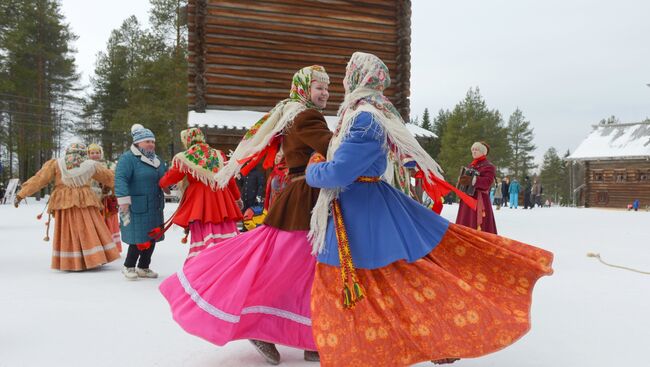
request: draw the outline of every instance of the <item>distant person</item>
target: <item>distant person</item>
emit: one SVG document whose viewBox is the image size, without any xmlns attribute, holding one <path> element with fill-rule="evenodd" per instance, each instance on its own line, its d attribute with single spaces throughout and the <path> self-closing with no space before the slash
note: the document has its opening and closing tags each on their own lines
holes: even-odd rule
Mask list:
<svg viewBox="0 0 650 367">
<path fill-rule="evenodd" d="M 489 151 L 489 146 L 484 142 L 475 142 L 470 148 L 473 159 L 468 168 L 478 171 L 478 176 L 472 176 L 462 175 L 459 180 L 459 185 L 463 186 L 472 185 L 475 191 L 472 197 L 477 200 L 477 206 L 475 211 L 461 200 L 456 221 L 456 223 L 473 229 L 496 234 L 497 232 L 496 225 L 488 191 L 492 185 L 495 179 L 496 168 L 487 158 Z"/>
<path fill-rule="evenodd" d="M 532 194 L 532 184 L 530 179 L 527 175 L 524 179 L 524 209 L 531 209 L 534 207 L 533 206 L 531 198 Z"/>
<path fill-rule="evenodd" d="M 502 201 L 502 206 L 506 206 L 508 205 L 509 197 L 509 188 L 510 180 L 508 176 L 507 176 L 502 179 L 501 184 L 502 197 L 503 203 Z"/>
<path fill-rule="evenodd" d="M 503 192 L 502 188 L 503 184 L 503 181 L 497 180 L 497 182 L 494 194 L 494 204 L 496 204 L 497 208 L 498 211 L 502 205 L 503 201 Z"/>
<path fill-rule="evenodd" d="M 490 200 L 490 205 L 493 205 L 494 203 L 495 197 L 495 193 L 496 187 L 494 183 L 493 183 L 490 188 L 490 192 L 489 196 Z"/>
<path fill-rule="evenodd" d="M 513 178 L 509 185 L 508 191 L 509 193 L 509 198 L 510 206 L 511 210 L 512 208 L 517 209 L 518 207 L 518 201 L 520 188 L 520 184 L 516 178 Z"/>
<path fill-rule="evenodd" d="M 91 187 L 94 193 L 97 195 L 103 206 L 102 211 L 105 222 L 120 253 L 122 252 L 119 223 L 118 218 L 118 209 L 117 200 L 114 194 L 114 190 L 94 180 L 91 183 Z M 94 160 L 104 167 L 114 172 L 116 167 L 115 163 L 105 159 L 102 147 L 97 144 L 90 144 L 88 147 L 88 155 L 89 159 Z"/>
<path fill-rule="evenodd" d="M 636 201 L 635 199 L 632 205 L 634 211 L 638 211 L 638 210 L 640 206 L 640 202 L 637 198 Z"/>
<path fill-rule="evenodd" d="M 5 183 L 0 182 L 0 204 L 4 204 L 4 198 L 6 190 L 4 184 Z"/>
<path fill-rule="evenodd" d="M 536 177 L 533 182 L 532 191 L 532 206 L 542 206 L 542 196 L 543 190 L 541 182 L 540 183 Z"/>
<path fill-rule="evenodd" d="M 261 168 L 261 164 L 260 164 L 247 174 L 239 179 L 239 189 L 241 194 L 241 198 L 243 202 L 243 211 L 255 206 L 262 206 L 262 202 L 265 197 L 265 186 L 266 188 L 265 176 Z"/>
</svg>

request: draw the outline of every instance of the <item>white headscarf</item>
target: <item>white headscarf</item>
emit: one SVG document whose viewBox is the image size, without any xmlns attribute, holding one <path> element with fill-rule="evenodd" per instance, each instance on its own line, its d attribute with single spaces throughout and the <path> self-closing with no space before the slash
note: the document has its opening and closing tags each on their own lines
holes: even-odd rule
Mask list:
<svg viewBox="0 0 650 367">
<path fill-rule="evenodd" d="M 345 77 L 343 81 L 346 93 L 344 100 L 339 109 L 339 123 L 328 150 L 328 160 L 332 159 L 336 151 L 344 140 L 348 137 L 354 121 L 360 113 L 367 112 L 371 114 L 375 123 L 381 126 L 385 134 L 384 148 L 388 157 L 390 151 L 398 162 L 404 157 L 408 157 L 417 164 L 424 171 L 442 178 L 442 169 L 419 144 L 413 135 L 408 131 L 401 116 L 390 101 L 383 95 L 383 91 L 390 85 L 390 78 L 388 69 L 381 59 L 374 55 L 355 51 L 347 65 Z M 325 237 L 330 203 L 339 196 L 340 188 L 336 189 L 321 189 L 318 200 L 312 212 L 309 236 L 314 254 L 321 252 L 324 247 Z M 425 174 L 427 181 L 431 181 L 429 177 Z"/>
</svg>

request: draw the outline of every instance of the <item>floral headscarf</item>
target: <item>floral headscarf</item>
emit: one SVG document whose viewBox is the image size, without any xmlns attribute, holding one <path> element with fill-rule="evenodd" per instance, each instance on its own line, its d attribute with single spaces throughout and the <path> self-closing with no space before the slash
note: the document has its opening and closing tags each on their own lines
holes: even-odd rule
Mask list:
<svg viewBox="0 0 650 367">
<path fill-rule="evenodd" d="M 297 114 L 309 108 L 319 109 L 311 102 L 310 91 L 311 85 L 313 81 L 329 83 L 329 77 L 323 67 L 318 65 L 313 65 L 299 70 L 293 77 L 289 97 L 279 102 L 276 106 L 253 125 L 246 133 L 234 152 L 226 166 L 215 177 L 220 187 L 224 187 L 228 184 L 229 180 L 241 171 L 244 175 L 266 155 L 270 156 L 264 161 L 265 167 L 269 161 L 271 165 L 279 149 L 279 137 L 291 123 Z"/>
<path fill-rule="evenodd" d="M 186 149 L 190 148 L 192 145 L 200 143 L 205 143 L 205 137 L 202 131 L 198 128 L 191 128 L 181 131 L 181 139 L 183 144 Z"/>
<path fill-rule="evenodd" d="M 172 165 L 182 172 L 192 175 L 195 179 L 199 180 L 214 189 L 216 188 L 216 182 L 213 177 L 225 164 L 225 156 L 221 151 L 211 148 L 205 141 L 204 133 L 198 128 L 192 128 L 181 131 L 181 140 L 187 149 L 183 152 L 178 153 L 172 160 Z"/>
<path fill-rule="evenodd" d="M 73 143 L 68 146 L 65 152 L 65 166 L 67 170 L 72 170 L 72 169 L 80 167 L 82 162 L 86 161 L 88 156 L 87 146 L 81 143 Z"/>
<path fill-rule="evenodd" d="M 311 102 L 310 90 L 312 81 L 321 81 L 329 84 L 329 77 L 323 67 L 318 65 L 313 65 L 304 68 L 295 73 L 292 79 L 292 83 L 288 99 L 286 99 L 280 102 L 269 112 L 254 124 L 245 135 L 243 139 L 246 140 L 251 139 L 259 130 L 259 129 L 269 118 L 276 110 L 290 102 L 298 102 L 305 106 L 305 108 L 311 108 L 320 109 Z"/>
<path fill-rule="evenodd" d="M 78 187 L 88 184 L 91 177 L 95 174 L 97 162 L 87 159 L 88 153 L 86 145 L 81 143 L 72 143 L 66 148 L 65 155 L 57 160 L 60 170 L 62 182 L 67 186 Z"/>
</svg>

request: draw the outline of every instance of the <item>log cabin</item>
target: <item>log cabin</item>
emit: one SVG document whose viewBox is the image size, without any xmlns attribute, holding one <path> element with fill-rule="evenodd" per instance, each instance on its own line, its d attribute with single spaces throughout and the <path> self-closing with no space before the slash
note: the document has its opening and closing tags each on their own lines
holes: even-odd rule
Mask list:
<svg viewBox="0 0 650 367">
<path fill-rule="evenodd" d="M 567 159 L 580 166 L 584 173 L 582 181 L 576 188 L 579 197 L 578 204 L 588 207 L 625 208 L 635 200 L 639 199 L 641 208 L 647 208 L 650 204 L 650 120 L 637 123 L 609 124 L 601 124 L 593 126 L 593 130 L 571 155 Z"/>
</svg>

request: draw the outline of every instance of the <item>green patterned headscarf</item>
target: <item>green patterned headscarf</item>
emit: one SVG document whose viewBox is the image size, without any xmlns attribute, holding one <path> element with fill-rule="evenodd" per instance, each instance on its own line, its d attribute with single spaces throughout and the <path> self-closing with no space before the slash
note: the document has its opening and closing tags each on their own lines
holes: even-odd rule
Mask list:
<svg viewBox="0 0 650 367">
<path fill-rule="evenodd" d="M 329 83 L 329 78 L 323 66 L 317 65 L 313 65 L 301 69 L 294 74 L 290 91 L 288 98 L 280 102 L 268 113 L 259 120 L 248 130 L 243 139 L 247 140 L 256 134 L 259 129 L 278 108 L 285 105 L 289 102 L 298 102 L 302 104 L 307 108 L 311 108 L 320 109 L 312 103 L 310 94 L 311 84 L 314 81 L 319 81 Z"/>
<path fill-rule="evenodd" d="M 289 97 L 277 103 L 275 107 L 256 122 L 246 133 L 231 156 L 226 167 L 215 176 L 220 187 L 225 187 L 231 178 L 240 173 L 245 164 L 252 162 L 266 154 L 273 154 L 278 151 L 270 148 L 272 146 L 277 149 L 278 137 L 282 135 L 287 127 L 299 113 L 309 108 L 320 110 L 311 101 L 310 90 L 312 82 L 317 81 L 329 84 L 329 78 L 324 68 L 318 65 L 313 65 L 301 69 L 295 73 L 292 79 Z M 273 156 L 269 161 L 273 162 Z"/>
</svg>

